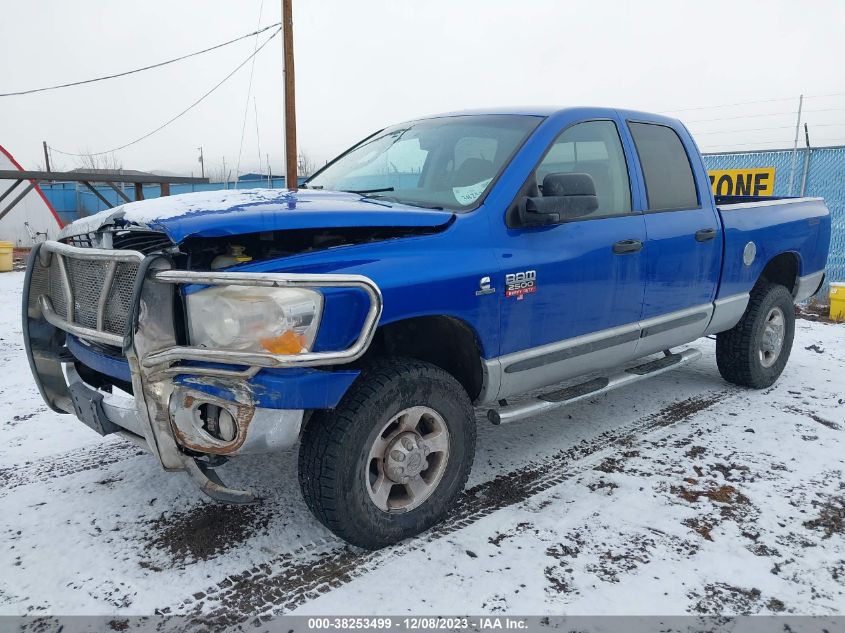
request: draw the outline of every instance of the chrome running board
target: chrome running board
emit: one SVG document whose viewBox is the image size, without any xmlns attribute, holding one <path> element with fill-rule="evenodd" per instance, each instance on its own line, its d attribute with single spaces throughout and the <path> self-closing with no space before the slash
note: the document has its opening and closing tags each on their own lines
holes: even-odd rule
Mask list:
<svg viewBox="0 0 845 633">
<path fill-rule="evenodd" d="M 637 365 L 606 377 L 601 377 L 555 391 L 549 392 L 513 405 L 506 405 L 496 409 L 490 409 L 487 414 L 489 421 L 495 425 L 504 424 L 542 413 L 640 381 L 681 367 L 699 359 L 702 354 L 698 349 L 687 349 L 678 353 L 672 353 L 668 350 L 664 351 L 664 357 Z"/>
</svg>

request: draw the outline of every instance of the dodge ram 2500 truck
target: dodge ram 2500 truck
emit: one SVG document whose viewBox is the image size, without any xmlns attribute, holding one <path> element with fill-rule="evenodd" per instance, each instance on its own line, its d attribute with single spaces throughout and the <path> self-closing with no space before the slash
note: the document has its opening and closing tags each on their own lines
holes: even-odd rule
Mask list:
<svg viewBox="0 0 845 633">
<path fill-rule="evenodd" d="M 24 284 L 23 330 L 34 379 L 51 410 L 74 415 L 101 435 L 118 433 L 146 447 L 167 471 L 186 471 L 210 497 L 228 503 L 253 502 L 253 493 L 225 486 L 215 468 L 238 455 L 299 447 L 299 480 L 305 500 L 318 519 L 346 541 L 372 549 L 423 531 L 444 515 L 464 487 L 474 458 L 476 407 L 485 407 L 493 425 L 511 422 L 678 368 L 699 358 L 699 350 L 673 348 L 715 334 L 717 366 L 726 381 L 753 388 L 768 387 L 782 374 L 795 333 L 793 303 L 812 296 L 823 282 L 830 235 L 830 216 L 821 198 L 715 200 L 698 149 L 683 123 L 666 117 L 617 109 L 571 108 L 477 111 L 434 116 L 385 128 L 357 144 L 308 179 L 299 190 L 215 191 L 130 203 L 72 223 L 59 237 L 33 248 Z"/>
</svg>

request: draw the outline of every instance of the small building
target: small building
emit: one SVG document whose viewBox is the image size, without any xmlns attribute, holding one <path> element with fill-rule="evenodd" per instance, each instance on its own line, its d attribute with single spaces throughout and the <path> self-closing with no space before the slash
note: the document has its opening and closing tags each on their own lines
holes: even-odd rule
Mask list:
<svg viewBox="0 0 845 633">
<path fill-rule="evenodd" d="M 285 176 L 273 175 L 263 174 L 251 172 L 238 176 L 238 182 L 261 181 L 267 181 L 269 177 L 272 180 L 276 179 L 280 179 L 284 180 Z"/>
<path fill-rule="evenodd" d="M 102 175 L 103 181 L 90 181 L 92 184 L 97 183 L 104 183 L 114 181 L 116 176 L 140 176 L 152 178 L 158 175 L 150 172 L 126 169 L 102 169 L 76 168 L 67 172 L 73 174 L 81 174 L 83 173 L 88 175 L 93 174 Z"/>
<path fill-rule="evenodd" d="M 13 177 L 0 179 L 0 241 L 9 241 L 14 243 L 15 247 L 31 247 L 35 242 L 47 239 L 55 239 L 63 224 L 58 214 L 34 180 Z M 4 147 L 0 144 L 0 170 L 15 171 L 24 171 L 22 167 Z"/>
</svg>

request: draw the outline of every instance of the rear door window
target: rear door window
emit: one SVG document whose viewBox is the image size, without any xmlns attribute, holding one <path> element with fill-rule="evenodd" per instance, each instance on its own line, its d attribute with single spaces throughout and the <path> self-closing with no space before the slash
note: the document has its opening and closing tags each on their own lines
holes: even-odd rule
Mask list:
<svg viewBox="0 0 845 633">
<path fill-rule="evenodd" d="M 670 127 L 657 124 L 629 122 L 629 128 L 634 140 L 644 176 L 648 202 L 648 211 L 665 211 L 698 208 L 699 204 L 693 173 L 689 158 L 677 133 Z"/>
</svg>

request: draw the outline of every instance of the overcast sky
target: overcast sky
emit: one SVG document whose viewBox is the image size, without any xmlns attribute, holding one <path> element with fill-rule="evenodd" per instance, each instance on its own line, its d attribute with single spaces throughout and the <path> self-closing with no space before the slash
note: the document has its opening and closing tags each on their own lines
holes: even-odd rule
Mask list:
<svg viewBox="0 0 845 633">
<path fill-rule="evenodd" d="M 513 104 L 606 105 L 666 112 L 686 121 L 703 150 L 786 147 L 792 144 L 798 95 L 804 92 L 806 116 L 814 144 L 845 144 L 845 1 L 770 0 L 763 2 L 720 1 L 696 2 L 643 0 L 623 3 L 598 0 L 294 0 L 298 127 L 301 150 L 320 163 L 382 126 L 435 112 Z M 9 0 L 0 7 L 0 92 L 27 89 L 128 70 L 210 46 L 280 20 L 280 0 L 97 2 L 90 0 Z M 205 93 L 253 51 L 253 37 L 220 50 L 160 69 L 102 83 L 27 96 L 0 98 L 0 142 L 29 169 L 43 163 L 41 140 L 66 152 L 96 152 L 122 145 L 154 129 Z M 199 173 L 197 146 L 203 146 L 208 170 L 220 170 L 223 160 L 235 171 L 247 111 L 240 172 L 252 171 L 265 166 L 267 153 L 274 173 L 283 173 L 282 43 L 278 36 L 258 54 L 248 103 L 249 63 L 210 97 L 170 127 L 116 155 L 125 168 Z M 53 153 L 54 168 L 76 168 L 78 159 Z M 680 110 L 759 100 L 777 100 L 735 107 Z"/>
</svg>

